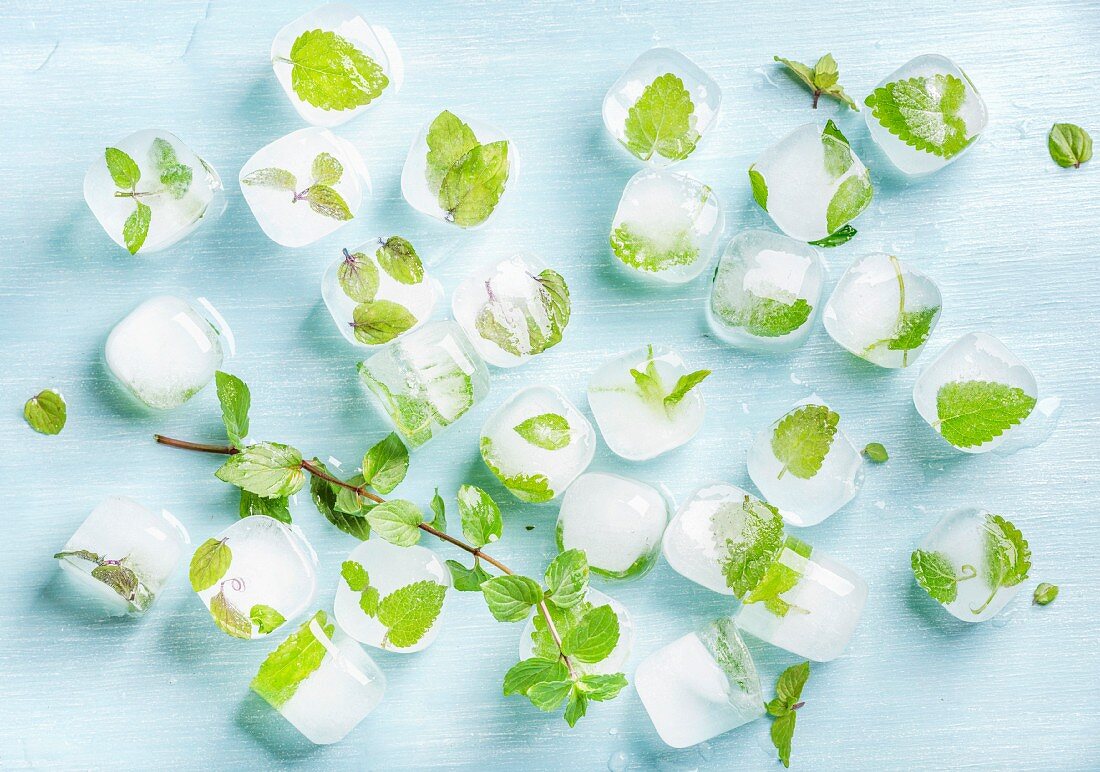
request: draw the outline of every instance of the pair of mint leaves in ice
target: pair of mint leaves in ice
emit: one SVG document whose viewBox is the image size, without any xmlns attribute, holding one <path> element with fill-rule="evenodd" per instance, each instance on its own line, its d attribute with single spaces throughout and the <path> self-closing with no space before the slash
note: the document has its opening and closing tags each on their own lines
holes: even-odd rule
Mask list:
<svg viewBox="0 0 1100 772">
<path fill-rule="evenodd" d="M 891 255 L 889 259 L 895 272 L 899 291 L 899 310 L 892 337 L 876 341 L 866 347 L 863 353 L 864 357 L 877 347 L 884 346 L 889 350 L 902 351 L 902 367 L 908 366 L 908 358 L 909 352 L 920 348 L 927 341 L 934 323 L 941 309 L 937 305 L 906 311 L 906 289 L 903 272 L 897 258 Z"/>
<path fill-rule="evenodd" d="M 949 443 L 961 448 L 976 447 L 992 440 L 1027 418 L 1036 405 L 1036 399 L 1021 388 L 994 381 L 950 381 L 939 388 L 936 399 L 937 419 L 934 426 Z"/>
<path fill-rule="evenodd" d="M 24 419 L 33 430 L 42 434 L 53 435 L 59 434 L 66 424 L 67 416 L 67 406 L 61 394 L 56 389 L 46 389 L 27 401 L 24 407 Z"/>
<path fill-rule="evenodd" d="M 475 327 L 481 337 L 496 344 L 503 350 L 515 356 L 537 355 L 560 343 L 571 316 L 571 305 L 569 289 L 564 279 L 558 272 L 548 268 L 535 275 L 527 275 L 534 285 L 534 296 L 500 296 L 495 291 L 491 280 L 484 282 L 488 299 L 475 316 Z"/>
<path fill-rule="evenodd" d="M 357 304 L 353 311 L 351 324 L 356 340 L 367 345 L 376 345 L 388 342 L 415 326 L 418 320 L 406 307 L 393 301 L 376 298 L 379 287 L 379 268 L 394 280 L 405 285 L 418 285 L 424 280 L 423 264 L 412 244 L 401 236 L 392 236 L 385 240 L 381 240 L 373 258 L 362 252 L 350 253 L 348 249 L 343 249 L 344 261 L 337 270 L 338 284 L 345 295 Z"/>
<path fill-rule="evenodd" d="M 291 65 L 291 85 L 296 95 L 310 105 L 325 110 L 350 110 L 369 103 L 381 95 L 390 82 L 380 65 L 351 42 L 333 32 L 320 29 L 303 31 L 293 43 L 288 57 L 276 57 L 276 61 Z"/>
<path fill-rule="evenodd" d="M 195 551 L 190 562 L 189 577 L 192 588 L 195 592 L 202 592 L 218 585 L 218 590 L 209 600 L 209 611 L 217 626 L 230 636 L 245 639 L 251 639 L 254 624 L 260 635 L 270 634 L 287 620 L 277 609 L 265 604 L 253 604 L 246 615 L 234 601 L 234 595 L 245 589 L 243 580 L 237 577 L 225 578 L 232 564 L 233 554 L 227 539 L 210 538 Z"/>
<path fill-rule="evenodd" d="M 399 587 L 383 597 L 376 586 L 371 585 L 368 571 L 363 565 L 355 561 L 347 560 L 341 564 L 341 576 L 351 590 L 360 594 L 359 606 L 365 615 L 375 619 L 387 629 L 381 643 L 382 647 L 408 648 L 421 640 L 434 623 L 442 609 L 446 587 L 430 580 L 423 580 Z"/>
<path fill-rule="evenodd" d="M 448 220 L 463 228 L 473 227 L 482 223 L 492 214 L 504 191 L 509 175 L 509 143 L 503 140 L 482 144 L 468 125 L 451 112 L 443 111 L 430 124 L 426 139 L 428 148 L 425 170 L 428 185 Z"/>
<path fill-rule="evenodd" d="M 610 244 L 614 255 L 627 266 L 649 273 L 657 273 L 680 266 L 691 265 L 700 257 L 700 250 L 693 237 L 694 223 L 705 207 L 713 191 L 709 186 L 703 185 L 693 212 L 682 230 L 657 238 L 642 232 L 643 227 L 626 220 L 613 230 L 610 236 Z"/>
<path fill-rule="evenodd" d="M 132 198 L 136 208 L 125 220 L 122 233 L 126 248 L 132 254 L 136 254 L 147 239 L 152 219 L 152 209 L 141 198 L 166 194 L 176 200 L 183 198 L 191 187 L 194 173 L 193 168 L 180 162 L 172 143 L 158 137 L 152 141 L 149 152 L 149 159 L 158 178 L 160 188 L 141 191 L 137 189 L 142 176 L 138 163 L 127 153 L 117 148 L 109 147 L 105 149 L 105 162 L 109 173 L 118 190 L 113 195 L 119 198 Z"/>
<path fill-rule="evenodd" d="M 299 184 L 296 175 L 290 171 L 279 167 L 267 167 L 256 170 L 243 177 L 242 182 L 248 185 L 292 193 L 291 204 L 296 204 L 300 201 L 306 201 L 311 209 L 318 214 L 337 220 L 344 221 L 351 220 L 353 215 L 344 199 L 334 186 L 341 180 L 344 170 L 340 160 L 325 151 L 315 156 L 311 166 L 311 184 L 298 191 Z"/>
<path fill-rule="evenodd" d="M 480 442 L 480 450 L 484 463 L 506 488 L 522 501 L 533 503 L 540 503 L 550 501 L 556 493 L 550 488 L 548 476 L 541 473 L 528 474 L 522 473 L 508 475 L 500 466 L 493 452 L 493 441 L 487 436 L 482 436 Z M 569 445 L 572 439 L 572 430 L 565 416 L 554 413 L 545 413 L 526 418 L 512 429 L 530 444 L 543 450 L 554 451 L 561 450 Z"/>
<path fill-rule="evenodd" d="M 701 136 L 695 128 L 694 103 L 681 78 L 672 73 L 664 73 L 649 83 L 628 111 L 621 142 L 632 154 L 644 161 L 649 161 L 656 155 L 672 161 L 685 160 L 695 149 Z"/>
<path fill-rule="evenodd" d="M 58 560 L 67 559 L 78 559 L 95 564 L 90 573 L 91 577 L 101 582 L 110 588 L 128 603 L 129 607 L 134 611 L 143 612 L 149 607 L 154 599 L 153 595 L 145 586 L 136 572 L 128 564 L 128 556 L 117 560 L 111 559 L 89 550 L 79 549 L 56 553 L 53 557 Z"/>
<path fill-rule="evenodd" d="M 647 349 L 647 356 L 643 365 L 644 369 L 630 368 L 629 373 L 634 382 L 637 393 L 643 401 L 655 411 L 671 417 L 673 412 L 690 392 L 711 374 L 711 370 L 699 370 L 680 375 L 670 389 L 661 376 L 657 366 L 653 344 L 648 344 Z"/>
</svg>

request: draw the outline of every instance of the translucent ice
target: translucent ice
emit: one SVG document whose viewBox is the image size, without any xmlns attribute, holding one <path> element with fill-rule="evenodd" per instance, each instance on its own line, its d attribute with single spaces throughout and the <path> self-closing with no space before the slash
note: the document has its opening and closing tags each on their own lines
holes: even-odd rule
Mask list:
<svg viewBox="0 0 1100 772">
<path fill-rule="evenodd" d="M 566 491 L 561 503 L 556 530 L 559 551 L 578 549 L 584 551 L 592 572 L 610 579 L 637 578 L 647 573 L 656 563 L 660 549 L 662 536 L 668 519 L 668 501 L 658 490 L 637 480 L 603 472 L 582 474 Z"/>
<path fill-rule="evenodd" d="M 921 175 L 936 171 L 955 160 L 977 140 L 987 124 L 986 106 L 971 81 L 961 69 L 947 58 L 936 55 L 922 55 L 910 61 L 886 77 L 867 98 L 864 116 L 871 136 L 897 168 L 908 175 Z"/>
<path fill-rule="evenodd" d="M 663 741 L 670 746 L 680 748 L 696 745 L 758 718 L 765 713 L 763 696 L 754 662 L 731 619 L 722 618 L 665 646 L 642 661 L 635 674 L 634 686 L 655 728 Z"/>
<path fill-rule="evenodd" d="M 517 391 L 487 419 L 481 431 L 480 444 L 481 455 L 486 465 L 509 491 L 522 501 L 537 503 L 549 501 L 558 496 L 589 466 L 595 452 L 596 438 L 593 427 L 580 411 L 556 387 L 534 386 Z"/>
<path fill-rule="evenodd" d="M 612 225 L 610 239 L 612 253 L 631 275 L 677 284 L 687 282 L 699 275 L 711 261 L 724 227 L 722 210 L 712 189 L 691 176 L 666 171 L 642 170 L 629 180 L 619 203 Z"/>
<path fill-rule="evenodd" d="M 401 58 L 388 29 L 368 24 L 354 7 L 341 3 L 332 3 L 320 7 L 283 26 L 273 41 L 270 56 L 277 79 L 300 116 L 310 124 L 329 127 L 338 125 L 358 115 L 400 89 L 403 73 Z"/>
<path fill-rule="evenodd" d="M 233 335 L 215 308 L 203 299 L 199 299 L 198 307 L 174 296 L 156 296 L 143 302 L 112 329 L 105 344 L 105 359 L 109 370 L 122 385 L 144 405 L 157 409 L 170 409 L 180 406 L 209 383 L 223 363 L 223 336 L 229 350 L 233 354 Z"/>
<path fill-rule="evenodd" d="M 823 320 L 826 330 L 835 341 L 853 354 L 883 367 L 892 368 L 907 367 L 919 356 L 939 319 L 942 306 L 941 292 L 935 282 L 923 273 L 909 267 L 892 255 L 875 253 L 856 260 L 841 278 L 825 306 Z"/>
<path fill-rule="evenodd" d="M 632 647 L 633 637 L 633 624 L 628 611 L 622 604 L 591 586 L 587 591 L 583 602 L 571 608 L 557 612 L 562 614 L 582 616 L 593 608 L 609 605 L 619 621 L 619 636 L 617 644 L 607 657 L 595 663 L 585 663 L 574 660 L 572 665 L 581 674 L 610 674 L 623 672 Z M 560 654 L 557 647 L 537 610 L 526 624 L 520 639 L 520 660 L 541 656 L 556 660 Z"/>
<path fill-rule="evenodd" d="M 374 396 L 379 407 L 409 444 L 415 447 L 423 444 L 458 419 L 489 393 L 489 375 L 485 364 L 459 326 L 452 322 L 432 322 L 392 343 L 358 365 L 361 380 Z"/>
<path fill-rule="evenodd" d="M 708 130 L 717 123 L 722 93 L 716 82 L 692 61 L 676 50 L 667 48 L 653 48 L 641 55 L 611 87 L 604 99 L 602 109 L 604 124 L 614 139 L 631 154 L 655 167 L 664 167 L 688 157 Z"/>
<path fill-rule="evenodd" d="M 873 191 L 868 170 L 851 149 L 844 136 L 830 120 L 823 131 L 815 124 L 804 124 L 770 147 L 748 170 L 754 198 L 785 234 L 802 241 L 815 242 L 835 233 L 861 213 L 872 200 Z"/>
<path fill-rule="evenodd" d="M 704 413 L 703 399 L 696 386 L 710 371 L 688 372 L 680 355 L 665 347 L 650 345 L 618 356 L 605 363 L 590 378 L 588 386 L 589 404 L 605 441 L 611 450 L 625 459 L 637 461 L 651 459 L 689 442 L 701 427 Z"/>
<path fill-rule="evenodd" d="M 266 658 L 250 687 L 276 709 L 308 739 L 315 744 L 331 744 L 343 739 L 382 699 L 386 686 L 384 674 L 355 641 L 337 628 L 323 611 L 319 611 Z"/>
<path fill-rule="evenodd" d="M 727 552 L 724 542 L 720 543 L 716 525 L 729 517 L 745 517 L 754 510 L 767 514 L 771 509 L 754 496 L 735 486 L 721 483 L 700 486 L 683 501 L 663 534 L 662 551 L 666 560 L 673 569 L 685 577 L 715 592 L 730 595 L 734 594 L 726 579 L 724 565 Z"/>
<path fill-rule="evenodd" d="M 1036 405 L 1038 387 L 1032 372 L 997 339 L 984 333 L 972 333 L 962 337 L 944 351 L 922 371 L 915 383 L 913 397 L 918 412 L 946 441 L 958 449 L 970 453 L 986 452 L 997 447 L 1027 419 Z"/>
<path fill-rule="evenodd" d="M 502 261 L 464 281 L 453 293 L 452 302 L 453 315 L 487 363 L 501 367 L 514 367 L 558 344 L 561 340 L 570 318 L 571 308 L 568 286 L 561 275 L 531 255 L 518 255 Z"/>
<path fill-rule="evenodd" d="M 748 469 L 751 479 L 767 501 L 779 508 L 786 521 L 797 526 L 809 526 L 821 522 L 847 504 L 857 494 L 863 478 L 861 453 L 839 427 L 840 416 L 814 397 L 799 403 L 773 424 L 756 436 L 748 454 Z"/>
<path fill-rule="evenodd" d="M 145 612 L 169 580 L 189 540 L 185 528 L 168 511 L 153 512 L 128 497 L 110 496 L 96 507 L 56 555 L 60 566 L 86 594 L 93 596 L 112 613 Z"/>
<path fill-rule="evenodd" d="M 331 315 L 342 335 L 353 344 L 367 346 L 383 344 L 417 328 L 427 321 L 443 292 L 439 282 L 425 273 L 422 261 L 411 243 L 399 236 L 390 236 L 351 250 L 344 248 L 341 255 L 327 269 L 322 279 L 322 296 Z"/>
<path fill-rule="evenodd" d="M 741 233 L 729 242 L 720 259 L 712 282 L 709 301 L 706 308 L 708 322 L 714 333 L 735 347 L 763 351 L 789 351 L 802 345 L 810 335 L 818 312 L 825 271 L 818 251 L 804 243 L 770 231 L 750 230 Z"/>
<path fill-rule="evenodd" d="M 224 207 L 221 181 L 214 169 L 172 133 L 156 130 L 143 130 L 130 135 L 110 147 L 89 168 L 84 179 L 84 197 L 89 207 L 111 239 L 132 253 L 152 253 L 171 246 L 191 233 L 203 220 L 220 213 Z"/>
<path fill-rule="evenodd" d="M 242 192 L 259 225 L 274 242 L 289 247 L 301 247 L 315 242 L 352 220 L 360 208 L 364 195 L 370 196 L 370 178 L 364 162 L 356 149 L 347 141 L 322 128 L 305 128 L 286 135 L 258 150 L 242 167 L 239 177 Z"/>
<path fill-rule="evenodd" d="M 316 553 L 298 529 L 264 515 L 253 515 L 239 520 L 198 547 L 191 559 L 191 583 L 218 626 L 229 635 L 244 639 L 264 636 L 301 614 L 312 602 L 316 588 Z"/>
</svg>

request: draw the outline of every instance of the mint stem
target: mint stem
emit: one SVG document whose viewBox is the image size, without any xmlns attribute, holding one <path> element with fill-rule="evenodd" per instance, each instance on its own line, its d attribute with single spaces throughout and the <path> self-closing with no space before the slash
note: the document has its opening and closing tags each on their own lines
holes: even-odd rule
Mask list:
<svg viewBox="0 0 1100 772">
<path fill-rule="evenodd" d="M 815 90 L 813 93 L 813 101 L 812 105 L 813 109 L 817 109 L 818 105 L 819 99 L 822 93 L 820 90 Z"/>
</svg>

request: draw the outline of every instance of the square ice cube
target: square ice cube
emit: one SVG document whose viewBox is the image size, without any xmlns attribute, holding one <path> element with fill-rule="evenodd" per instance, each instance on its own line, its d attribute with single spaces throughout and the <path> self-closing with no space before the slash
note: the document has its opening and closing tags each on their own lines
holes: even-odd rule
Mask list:
<svg viewBox="0 0 1100 772">
<path fill-rule="evenodd" d="M 500 367 L 515 367 L 556 345 L 561 341 L 571 313 L 569 290 L 564 278 L 532 255 L 517 255 L 479 272 L 462 282 L 452 295 L 452 314 L 487 363 Z"/>
<path fill-rule="evenodd" d="M 876 252 L 857 259 L 842 276 L 824 308 L 823 321 L 826 330 L 837 343 L 855 355 L 882 367 L 901 368 L 909 366 L 920 354 L 940 318 L 942 299 L 938 286 L 929 276 L 904 264 L 894 256 Z"/>
<path fill-rule="evenodd" d="M 713 277 L 706 313 L 710 327 L 715 334 L 735 347 L 751 350 L 780 352 L 792 350 L 802 345 L 811 333 L 818 311 L 825 271 L 818 251 L 804 243 L 770 231 L 748 230 L 733 238 L 725 248 Z"/>
<path fill-rule="evenodd" d="M 520 500 L 533 503 L 547 502 L 559 496 L 589 465 L 595 452 L 596 436 L 591 424 L 557 387 L 534 386 L 517 391 L 489 416 L 482 428 L 480 439 L 480 451 L 485 464 L 508 490 Z"/>
<path fill-rule="evenodd" d="M 218 627 L 231 636 L 245 639 L 265 636 L 302 613 L 312 602 L 316 589 L 316 554 L 299 529 L 264 515 L 253 515 L 241 519 L 198 547 L 191 559 L 191 585 L 206 606 Z"/>
<path fill-rule="evenodd" d="M 753 482 L 766 500 L 778 508 L 787 522 L 797 526 L 809 526 L 819 523 L 843 507 L 856 495 L 863 481 L 862 455 L 839 426 L 840 417 L 814 396 L 799 403 L 769 427 L 756 435 L 748 456 L 748 472 Z"/>
<path fill-rule="evenodd" d="M 873 191 L 869 173 L 834 123 L 830 120 L 823 131 L 817 124 L 803 124 L 766 150 L 748 170 L 753 197 L 783 232 L 795 239 L 813 243 L 834 234 L 859 215 L 871 202 Z"/>
<path fill-rule="evenodd" d="M 353 6 L 341 3 L 330 3 L 307 13 L 283 27 L 273 41 L 270 56 L 276 77 L 298 114 L 309 124 L 330 127 L 344 123 L 391 95 L 399 91 L 403 77 L 403 65 L 400 54 L 388 29 L 368 24 Z"/>
<path fill-rule="evenodd" d="M 132 499 L 121 496 L 110 496 L 97 506 L 55 556 L 64 572 L 73 578 L 82 591 L 93 596 L 114 615 L 129 612 L 145 613 L 171 577 L 189 539 L 186 529 L 166 510 L 153 512 Z"/>
<path fill-rule="evenodd" d="M 915 405 L 922 418 L 950 444 L 960 450 L 969 453 L 987 452 L 1001 444 L 1033 412 L 1038 394 L 1038 385 L 1030 369 L 997 339 L 985 333 L 972 333 L 962 337 L 944 351 L 921 372 L 914 385 L 913 397 Z"/>
<path fill-rule="evenodd" d="M 232 333 L 216 309 L 205 299 L 199 298 L 194 305 L 174 296 L 156 296 L 145 301 L 112 328 L 105 345 L 105 359 L 111 374 L 139 401 L 150 408 L 166 410 L 180 406 L 208 384 L 223 362 L 223 335 L 231 355 L 233 351 Z"/>
<path fill-rule="evenodd" d="M 620 602 L 589 586 L 583 602 L 561 613 L 572 619 L 578 619 L 592 609 L 606 605 L 610 606 L 619 623 L 619 639 L 607 657 L 595 663 L 585 663 L 575 659 L 571 660 L 574 668 L 579 674 L 611 674 L 623 672 L 631 651 L 633 640 L 633 624 L 628 610 Z M 536 608 L 532 617 L 528 619 L 520 639 L 519 654 L 521 660 L 533 657 L 558 658 L 559 651 Z"/>
<path fill-rule="evenodd" d="M 256 220 L 267 236 L 282 246 L 299 247 L 311 244 L 338 229 L 354 218 L 366 196 L 372 192 L 369 174 L 359 153 L 351 143 L 322 128 L 306 128 L 287 134 L 257 151 L 242 167 L 239 177 L 242 192 Z"/>
<path fill-rule="evenodd" d="M 711 261 L 724 228 L 724 217 L 716 196 L 711 188 L 691 176 L 667 171 L 643 170 L 629 179 L 620 201 L 611 228 L 610 239 L 612 254 L 629 275 L 674 284 L 687 283 L 700 274 Z"/>
<path fill-rule="evenodd" d="M 353 249 L 342 248 L 341 256 L 331 263 L 322 278 L 322 297 L 338 329 L 350 343 L 365 347 L 383 344 L 420 327 L 429 318 L 442 294 L 442 288 L 436 279 L 426 274 L 421 260 L 412 244 L 401 236 L 392 236 L 386 239 L 381 238 Z"/>
<path fill-rule="evenodd" d="M 514 186 L 519 169 L 519 156 L 514 144 L 499 130 L 488 124 L 459 117 L 449 111 L 444 111 L 423 127 L 411 146 L 402 171 L 401 184 L 402 193 L 409 206 L 431 217 L 467 229 L 481 227 L 497 212 L 507 190 Z"/>
<path fill-rule="evenodd" d="M 170 247 L 187 236 L 206 219 L 213 219 L 224 210 L 221 181 L 215 170 L 172 133 L 150 129 L 133 133 L 108 148 L 89 168 L 85 175 L 83 187 L 86 202 L 109 237 L 132 254 L 148 254 Z"/>
<path fill-rule="evenodd" d="M 661 648 L 640 663 L 635 674 L 634 683 L 640 699 L 661 739 L 672 748 L 684 748 L 703 742 L 763 716 L 765 712 L 763 696 L 754 662 L 732 619 L 722 618 Z"/>
<path fill-rule="evenodd" d="M 384 674 L 355 641 L 337 628 L 323 611 L 319 611 L 267 657 L 251 685 L 252 689 L 278 711 L 308 739 L 315 744 L 330 744 L 340 741 L 376 707 L 384 695 L 386 684 Z"/>
<path fill-rule="evenodd" d="M 631 579 L 643 576 L 653 568 L 660 552 L 661 540 L 668 519 L 669 501 L 657 489 L 638 480 L 609 473 L 594 472 L 581 475 L 567 489 L 561 503 L 556 529 L 558 552 L 577 548 L 585 552 L 592 573 L 610 579 Z"/>
<path fill-rule="evenodd" d="M 613 138 L 633 156 L 655 167 L 666 167 L 689 156 L 709 129 L 717 124 L 721 100 L 721 91 L 717 83 L 696 64 L 678 51 L 668 48 L 653 48 L 639 56 L 612 86 L 603 100 L 602 113 L 605 126 Z"/>
<path fill-rule="evenodd" d="M 391 419 L 395 428 L 412 448 L 420 446 L 461 417 L 488 394 L 490 385 L 487 367 L 459 326 L 452 322 L 432 322 L 390 344 L 359 364 L 358 369 L 362 381 L 375 398 L 376 405 Z"/>
<path fill-rule="evenodd" d="M 588 384 L 588 398 L 590 407 L 606 443 L 613 452 L 627 460 L 638 461 L 651 459 L 689 442 L 701 428 L 704 414 L 704 403 L 697 385 L 709 371 L 689 372 L 679 354 L 663 346 L 648 345 L 613 358 L 600 367 L 591 377 Z"/>
<path fill-rule="evenodd" d="M 865 100 L 864 116 L 872 138 L 894 165 L 903 173 L 915 176 L 937 171 L 955 160 L 977 140 L 987 124 L 986 106 L 967 75 L 949 59 L 938 55 L 922 55 L 910 61 L 886 77 Z"/>
<path fill-rule="evenodd" d="M 981 622 L 993 617 L 1017 594 L 1030 569 L 1030 552 L 1028 543 L 1018 529 L 1003 517 L 978 508 L 966 508 L 945 515 L 922 540 L 910 560 L 918 584 L 955 617 L 966 622 Z"/>
</svg>

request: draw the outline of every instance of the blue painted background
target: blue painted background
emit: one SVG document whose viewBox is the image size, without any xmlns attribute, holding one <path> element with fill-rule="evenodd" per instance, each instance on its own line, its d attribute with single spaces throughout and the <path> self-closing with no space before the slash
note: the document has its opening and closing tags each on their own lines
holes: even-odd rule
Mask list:
<svg viewBox="0 0 1100 772">
<path fill-rule="evenodd" d="M 256 148 L 303 125 L 275 81 L 266 58 L 275 31 L 312 5 L 295 2 L 14 2 L 0 7 L 0 341 L 0 459 L 7 480 L 0 526 L 0 767 L 68 767 L 563 768 L 776 769 L 765 719 L 684 752 L 662 746 L 633 691 L 594 709 L 576 730 L 498 692 L 521 629 L 492 621 L 477 596 L 453 595 L 437 642 L 419 656 L 377 655 L 391 686 L 382 706 L 340 745 L 314 748 L 246 688 L 272 642 L 239 643 L 218 633 L 180 574 L 144 620 L 91 619 L 67 601 L 50 558 L 100 498 L 118 492 L 172 510 L 201 541 L 235 519 L 235 493 L 212 477 L 217 460 L 156 447 L 153 432 L 215 441 L 220 431 L 212 389 L 174 413 L 152 416 L 130 413 L 100 364 L 105 333 L 142 298 L 166 290 L 210 297 L 237 331 L 240 355 L 227 366 L 253 386 L 253 434 L 351 463 L 388 429 L 364 404 L 353 375 L 356 353 L 341 339 L 320 302 L 319 277 L 338 249 L 381 234 L 404 233 L 433 260 L 448 292 L 475 267 L 523 246 L 565 273 L 574 294 L 574 315 L 564 343 L 520 370 L 495 371 L 491 396 L 446 435 L 417 453 L 403 494 L 420 501 L 467 480 L 509 502 L 505 539 L 493 552 L 519 571 L 539 572 L 553 553 L 554 506 L 519 506 L 490 477 L 477 457 L 476 434 L 488 413 L 518 387 L 538 382 L 557 384 L 584 407 L 583 382 L 605 357 L 653 339 L 679 348 L 692 367 L 710 367 L 705 428 L 687 448 L 650 463 L 627 465 L 601 446 L 593 466 L 664 482 L 679 499 L 706 480 L 748 483 L 743 460 L 751 435 L 813 389 L 840 411 L 856 442 L 883 441 L 892 452 L 852 505 L 803 535 L 865 576 L 872 590 L 862 625 L 843 659 L 814 668 L 793 748 L 795 769 L 1084 769 L 1100 765 L 1100 709 L 1096 598 L 1100 575 L 1097 328 L 1100 321 L 1100 160 L 1077 172 L 1058 170 L 1047 157 L 1044 135 L 1054 120 L 1079 122 L 1100 138 L 1100 2 L 929 1 L 900 3 L 648 2 L 495 3 L 478 0 L 361 3 L 369 20 L 389 26 L 404 53 L 408 77 L 399 97 L 336 131 L 359 146 L 374 176 L 375 194 L 352 225 L 311 247 L 288 251 L 264 238 L 236 188 L 237 171 Z M 855 360 L 817 328 L 806 347 L 784 358 L 734 352 L 707 335 L 702 312 L 705 278 L 682 287 L 647 289 L 614 273 L 605 240 L 622 187 L 638 167 L 605 136 L 598 110 L 605 90 L 637 54 L 657 43 L 679 47 L 715 77 L 724 92 L 721 124 L 683 168 L 715 187 L 731 230 L 766 224 L 751 201 L 743 170 L 768 144 L 802 122 L 834 116 L 871 169 L 878 190 L 853 242 L 829 252 L 830 288 L 855 255 L 889 249 L 938 279 L 945 312 L 921 365 L 966 331 L 987 330 L 1006 342 L 1066 404 L 1062 424 L 1046 445 L 1007 457 L 954 455 L 920 422 L 909 395 L 918 370 L 887 372 Z M 773 53 L 811 62 L 829 49 L 840 63 L 842 84 L 859 100 L 883 76 L 915 55 L 935 50 L 960 62 L 985 96 L 992 121 L 984 138 L 963 160 L 918 185 L 896 180 L 868 137 L 862 119 L 825 100 L 820 110 L 770 63 Z M 229 187 L 226 215 L 172 252 L 133 260 L 109 241 L 81 200 L 82 176 L 107 143 L 145 126 L 173 130 L 220 170 Z M 524 160 L 508 206 L 487 230 L 466 234 L 444 229 L 408 208 L 399 195 L 400 166 L 419 125 L 444 107 L 475 115 L 508 131 Z M 907 567 L 909 550 L 945 511 L 978 504 L 1009 516 L 1028 536 L 1034 553 L 1034 574 L 1002 616 L 980 627 L 957 623 L 915 588 Z M 684 580 L 663 564 L 640 583 L 608 589 L 633 612 L 638 633 L 630 664 L 730 607 L 728 601 Z M 353 541 L 326 525 L 303 498 L 293 511 L 322 558 L 322 604 Z M 33 435 L 20 417 L 24 400 L 44 387 L 59 387 L 70 401 L 70 424 L 59 438 Z M 794 657 L 752 640 L 751 647 L 768 684 Z M 1054 606 L 1032 608 L 1028 595 L 1043 579 L 1062 585 Z"/>
</svg>

